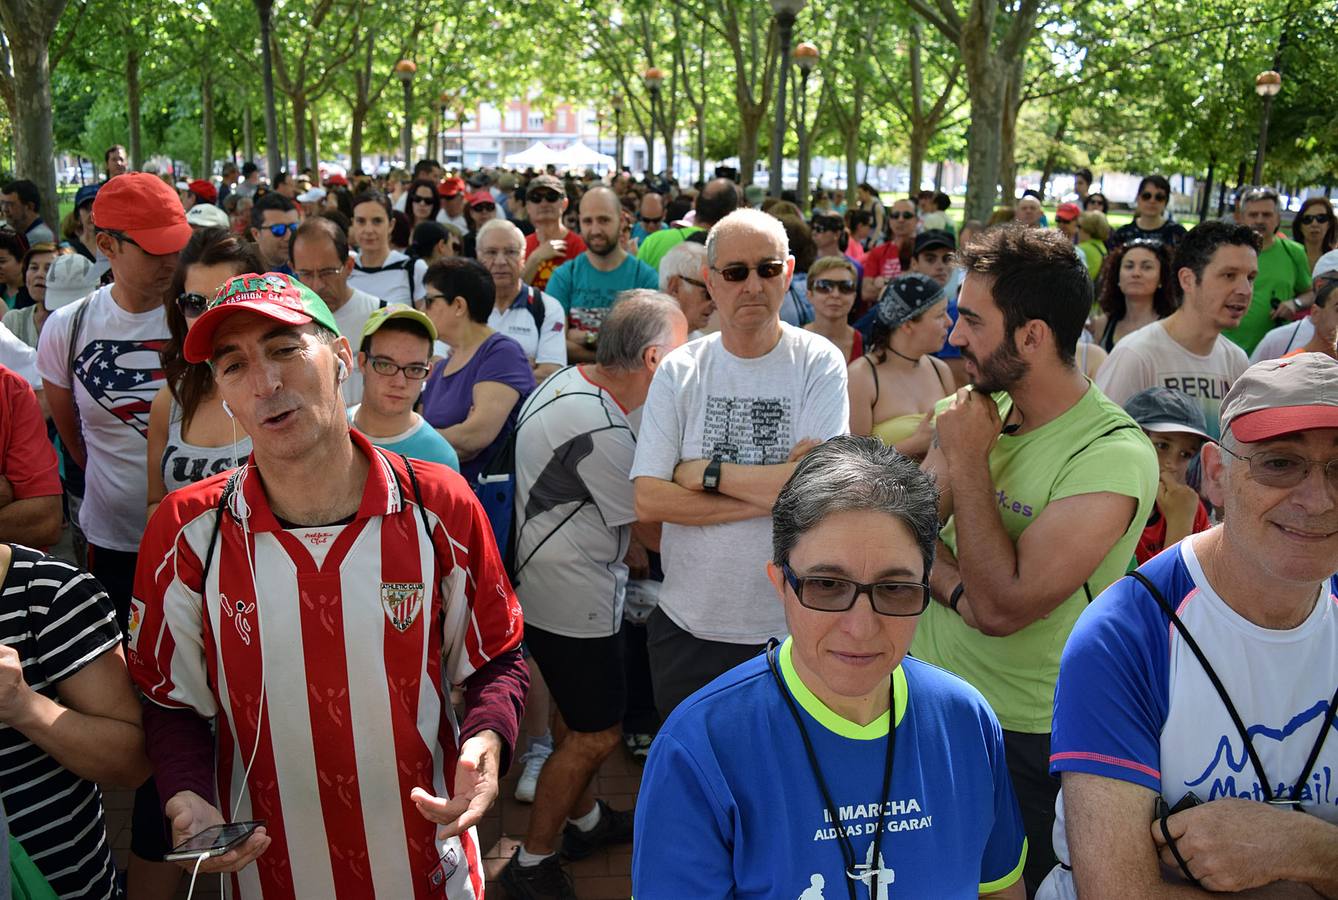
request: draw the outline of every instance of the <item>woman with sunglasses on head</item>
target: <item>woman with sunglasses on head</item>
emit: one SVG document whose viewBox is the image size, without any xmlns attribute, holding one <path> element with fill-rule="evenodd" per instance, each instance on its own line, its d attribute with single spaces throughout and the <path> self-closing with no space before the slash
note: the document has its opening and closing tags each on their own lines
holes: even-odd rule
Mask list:
<svg viewBox="0 0 1338 900">
<path fill-rule="evenodd" d="M 868 350 L 862 359 L 852 362 L 848 369 L 851 434 L 872 435 L 904 455 L 922 459 L 928 451 L 933 434 L 933 412 L 936 404 L 956 389 L 954 378 L 946 362 L 931 356 L 942 347 L 952 324 L 947 312 L 949 298 L 943 286 L 926 274 L 912 273 L 896 278 L 886 286 L 877 305 L 877 316 Z"/>
<path fill-rule="evenodd" d="M 1172 250 L 1187 233 L 1184 227 L 1170 220 L 1166 212 L 1171 194 L 1170 182 L 1160 174 L 1143 177 L 1140 182 L 1136 196 L 1136 214 L 1133 221 L 1115 230 L 1109 241 L 1111 249 L 1139 238 L 1159 241 Z"/>
<path fill-rule="evenodd" d="M 862 335 L 847 322 L 854 303 L 858 282 L 855 264 L 847 258 L 840 256 L 824 256 L 809 266 L 807 280 L 807 299 L 813 310 L 814 319 L 802 327 L 827 338 L 841 350 L 847 364 L 861 357 L 864 351 Z"/>
<path fill-rule="evenodd" d="M 1338 246 L 1338 224 L 1335 220 L 1335 213 L 1331 202 L 1323 196 L 1316 196 L 1306 200 L 1293 220 L 1292 227 L 1293 239 L 1305 247 L 1309 270 L 1313 271 L 1320 257 Z"/>
<path fill-rule="evenodd" d="M 167 493 L 226 470 L 251 454 L 251 440 L 223 409 L 209 364 L 187 364 L 181 352 L 187 333 L 223 284 L 237 275 L 261 271 L 262 267 L 253 245 L 221 228 L 198 229 L 180 254 L 165 311 L 170 337 L 161 354 L 166 383 L 151 403 L 148 437 L 148 512 L 150 516 Z"/>
<path fill-rule="evenodd" d="M 1097 302 L 1102 312 L 1091 321 L 1089 331 L 1099 347 L 1109 353 L 1117 342 L 1127 335 L 1174 312 L 1176 301 L 1171 282 L 1171 252 L 1165 245 L 1155 240 L 1136 239 L 1111 250 L 1102 268 L 1097 293 Z"/>
</svg>

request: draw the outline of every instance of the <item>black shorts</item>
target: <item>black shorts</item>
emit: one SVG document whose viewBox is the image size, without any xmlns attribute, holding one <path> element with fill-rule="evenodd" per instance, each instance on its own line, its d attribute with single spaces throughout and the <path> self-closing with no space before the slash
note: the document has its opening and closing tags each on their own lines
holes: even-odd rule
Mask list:
<svg viewBox="0 0 1338 900">
<path fill-rule="evenodd" d="M 624 663 L 624 643 L 621 633 L 599 638 L 573 638 L 547 632 L 526 623 L 525 641 L 546 682 L 553 700 L 568 729 L 575 732 L 596 733 L 620 725 L 627 702 L 627 687 Z"/>
</svg>

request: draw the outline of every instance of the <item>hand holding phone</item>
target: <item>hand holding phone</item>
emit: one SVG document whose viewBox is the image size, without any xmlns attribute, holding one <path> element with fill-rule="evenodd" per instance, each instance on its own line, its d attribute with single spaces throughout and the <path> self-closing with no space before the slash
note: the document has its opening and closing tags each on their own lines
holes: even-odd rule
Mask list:
<svg viewBox="0 0 1338 900">
<path fill-rule="evenodd" d="M 201 856 L 206 859 L 218 857 L 243 844 L 259 829 L 264 827 L 265 821 L 254 820 L 244 822 L 228 823 L 212 826 L 194 835 L 175 847 L 163 857 L 167 861 L 198 860 Z"/>
<path fill-rule="evenodd" d="M 220 811 L 198 794 L 190 791 L 176 793 L 166 804 L 165 813 L 172 826 L 172 844 L 175 849 L 210 828 L 227 825 Z M 263 826 L 257 826 L 244 841 L 219 855 L 206 858 L 199 866 L 199 872 L 236 872 L 244 868 L 265 852 L 271 840 Z M 200 853 L 194 852 L 175 861 L 188 871 L 194 871 Z"/>
</svg>

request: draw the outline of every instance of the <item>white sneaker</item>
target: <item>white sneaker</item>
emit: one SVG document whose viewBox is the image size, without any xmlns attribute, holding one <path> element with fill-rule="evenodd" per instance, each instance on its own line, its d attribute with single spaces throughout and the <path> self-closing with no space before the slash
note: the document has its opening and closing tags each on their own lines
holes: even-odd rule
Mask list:
<svg viewBox="0 0 1338 900">
<path fill-rule="evenodd" d="M 517 782 L 514 796 L 517 801 L 528 803 L 533 803 L 540 773 L 552 751 L 552 747 L 547 744 L 535 743 L 521 758 L 523 765 L 523 770 Z"/>
</svg>

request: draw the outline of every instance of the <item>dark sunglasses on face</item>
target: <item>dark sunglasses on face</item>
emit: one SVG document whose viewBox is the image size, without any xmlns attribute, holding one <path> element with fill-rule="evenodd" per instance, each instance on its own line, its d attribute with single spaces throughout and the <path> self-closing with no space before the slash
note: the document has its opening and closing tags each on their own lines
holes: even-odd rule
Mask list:
<svg viewBox="0 0 1338 900">
<path fill-rule="evenodd" d="M 559 202 L 562 196 L 558 193 L 553 191 L 540 190 L 527 193 L 527 202 L 540 203 L 554 203 Z"/>
<path fill-rule="evenodd" d="M 496 209 L 496 203 L 483 202 L 472 205 L 471 209 L 477 212 L 494 212 Z"/>
<path fill-rule="evenodd" d="M 198 293 L 189 293 L 183 292 L 177 298 L 178 307 L 183 316 L 189 318 L 194 318 L 203 314 L 206 310 L 210 301 L 208 297 Z"/>
<path fill-rule="evenodd" d="M 1318 214 L 1308 214 L 1300 217 L 1299 221 L 1302 226 L 1313 224 L 1328 224 L 1332 218 L 1328 214 L 1320 213 Z"/>
<path fill-rule="evenodd" d="M 816 224 L 812 226 L 812 231 L 814 234 L 827 233 L 831 233 L 840 231 L 840 227 L 838 226 L 823 224 Z"/>
<path fill-rule="evenodd" d="M 731 264 L 721 268 L 712 268 L 719 273 L 726 282 L 741 282 L 746 280 L 751 272 L 755 271 L 763 279 L 771 279 L 777 277 L 785 271 L 785 261 L 768 260 L 751 267 L 742 263 Z"/>
<path fill-rule="evenodd" d="M 822 293 L 839 292 L 843 294 L 853 294 L 856 288 L 855 281 L 824 279 L 817 279 L 812 284 L 814 290 Z"/>
<path fill-rule="evenodd" d="M 687 276 L 679 276 L 681 280 L 702 290 L 709 297 L 710 293 L 707 285 L 703 282 Z"/>
<path fill-rule="evenodd" d="M 918 215 L 912 211 L 892 211 L 887 214 L 890 219 L 897 219 L 908 220 L 915 219 Z"/>
<path fill-rule="evenodd" d="M 641 216 L 639 218 L 641 222 L 648 224 L 659 224 L 663 221 L 663 217 L 649 217 Z"/>
<path fill-rule="evenodd" d="M 1139 195 L 1141 200 L 1146 201 L 1164 202 L 1168 199 L 1168 195 L 1161 192 L 1144 191 Z"/>
<path fill-rule="evenodd" d="M 267 229 L 274 237 L 281 238 L 291 233 L 296 231 L 298 227 L 298 223 L 284 223 L 268 226 Z"/>
</svg>

